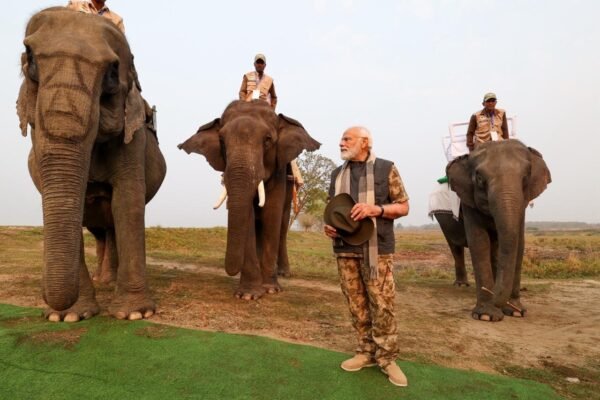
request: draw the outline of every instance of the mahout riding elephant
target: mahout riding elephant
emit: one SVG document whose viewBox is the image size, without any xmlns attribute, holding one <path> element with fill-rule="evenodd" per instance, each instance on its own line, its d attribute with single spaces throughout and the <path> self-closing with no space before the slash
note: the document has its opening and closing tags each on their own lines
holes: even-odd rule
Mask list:
<svg viewBox="0 0 600 400">
<path fill-rule="evenodd" d="M 455 191 L 460 198 L 465 230 L 475 274 L 477 299 L 477 303 L 472 312 L 472 318 L 489 321 L 499 321 L 506 315 L 520 317 L 525 315 L 526 309 L 520 300 L 521 271 L 525 240 L 524 236 L 525 212 L 528 203 L 542 193 L 551 181 L 551 175 L 540 153 L 515 139 L 497 142 L 488 142 L 480 145 L 468 155 L 462 156 L 449 163 L 446 170 L 451 189 Z"/>
<path fill-rule="evenodd" d="M 95 15 L 84 14 L 59 7 L 44 10 L 34 15 L 28 23 L 24 40 L 25 50 L 21 58 L 24 78 L 17 102 L 17 110 L 23 135 L 31 128 L 32 149 L 29 156 L 29 169 L 34 183 L 42 195 L 44 235 L 43 298 L 49 307 L 44 314 L 49 320 L 70 322 L 93 316 L 99 312 L 94 290 L 85 262 L 81 226 L 88 226 L 94 234 L 105 238 L 105 254 L 118 259 L 119 266 L 113 299 L 108 309 L 111 315 L 121 319 L 147 318 L 155 312 L 155 304 L 148 292 L 145 269 L 145 205 L 157 192 L 165 176 L 166 166 L 155 135 L 146 125 L 147 107 L 137 87 L 132 55 L 124 34 L 109 20 Z"/>
<path fill-rule="evenodd" d="M 193 152 L 203 155 L 214 169 L 222 172 L 227 195 L 228 223 L 225 263 L 226 272 L 233 277 L 241 272 L 239 287 L 235 292 L 235 297 L 247 300 L 257 299 L 266 293 L 275 293 L 281 290 L 277 277 L 277 261 L 288 262 L 285 247 L 290 209 L 292 179 L 288 179 L 289 163 L 304 150 L 314 151 L 321 145 L 311 137 L 299 122 L 282 114 L 277 115 L 265 101 L 255 100 L 251 102 L 235 101 L 229 104 L 220 118 L 200 127 L 196 134 L 177 147 L 189 153 Z"/>
<path fill-rule="evenodd" d="M 461 215 L 458 220 L 454 218 L 451 212 L 434 212 L 432 213 L 439 224 L 453 256 L 455 264 L 455 278 L 454 285 L 459 287 L 463 285 L 470 286 L 465 265 L 464 249 L 468 247 L 464 225 L 464 221 Z"/>
</svg>

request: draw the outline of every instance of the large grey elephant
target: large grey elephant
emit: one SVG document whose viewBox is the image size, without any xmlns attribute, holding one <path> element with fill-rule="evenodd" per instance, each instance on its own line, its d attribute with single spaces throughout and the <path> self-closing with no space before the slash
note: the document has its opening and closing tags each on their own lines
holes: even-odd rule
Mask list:
<svg viewBox="0 0 600 400">
<path fill-rule="evenodd" d="M 500 321 L 506 315 L 520 317 L 525 315 L 526 309 L 520 300 L 521 271 L 525 240 L 524 236 L 525 212 L 528 203 L 542 193 L 551 181 L 550 173 L 540 153 L 516 140 L 483 143 L 469 154 L 458 158 L 449 163 L 446 170 L 451 189 L 460 197 L 466 235 L 475 274 L 477 303 L 472 312 L 472 318 L 489 321 Z"/>
<path fill-rule="evenodd" d="M 299 122 L 280 114 L 276 115 L 266 102 L 256 100 L 251 102 L 234 101 L 226 108 L 221 117 L 199 128 L 198 132 L 178 147 L 189 153 L 193 152 L 203 155 L 215 170 L 224 172 L 223 177 L 227 193 L 228 223 L 225 268 L 228 274 L 232 276 L 241 272 L 240 282 L 234 296 L 247 300 L 256 299 L 267 293 L 274 293 L 281 290 L 277 277 L 277 262 L 287 263 L 285 247 L 289 219 L 292 181 L 288 179 L 290 161 L 297 157 L 303 150 L 314 151 L 321 145 L 311 137 Z"/>
<path fill-rule="evenodd" d="M 137 87 L 132 55 L 124 34 L 109 20 L 95 15 L 83 14 L 60 7 L 45 9 L 34 15 L 27 25 L 22 58 L 23 81 L 17 103 L 17 110 L 23 135 L 31 128 L 32 149 L 29 158 L 30 175 L 42 196 L 44 232 L 43 298 L 49 307 L 44 314 L 51 321 L 77 321 L 99 313 L 94 290 L 85 262 L 81 226 L 86 226 L 106 240 L 106 256 L 118 257 L 119 266 L 114 296 L 108 310 L 118 318 L 138 319 L 152 316 L 156 307 L 148 292 L 145 270 L 145 205 L 159 189 L 167 170 L 155 134 L 146 127 L 147 107 Z"/>
</svg>

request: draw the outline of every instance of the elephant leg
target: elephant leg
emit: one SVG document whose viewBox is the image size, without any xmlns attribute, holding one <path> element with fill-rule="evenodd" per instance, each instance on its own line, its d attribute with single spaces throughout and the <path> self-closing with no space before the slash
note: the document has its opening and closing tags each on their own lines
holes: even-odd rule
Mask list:
<svg viewBox="0 0 600 400">
<path fill-rule="evenodd" d="M 117 251 L 119 263 L 115 293 L 108 310 L 115 318 L 132 320 L 148 318 L 155 313 L 155 304 L 149 294 L 146 279 L 145 239 L 145 202 L 144 159 L 135 160 L 132 154 L 127 156 L 119 162 L 130 167 L 126 172 L 121 174 L 113 185 L 112 209 L 117 241 Z M 136 137 L 129 146 L 136 146 Z"/>
<path fill-rule="evenodd" d="M 88 231 L 94 236 L 96 243 L 96 250 L 97 266 L 95 271 L 93 275 L 93 281 L 99 281 L 102 274 L 102 270 L 106 245 L 105 230 L 98 228 L 87 227 Z"/>
<path fill-rule="evenodd" d="M 108 284 L 115 281 L 117 276 L 118 260 L 115 237 L 115 233 L 113 228 L 102 230 L 103 237 L 95 234 L 96 242 L 98 266 L 94 275 L 92 276 L 94 281 L 104 284 Z"/>
<path fill-rule="evenodd" d="M 463 285 L 468 287 L 470 285 L 468 281 L 466 269 L 465 264 L 464 251 L 464 247 L 456 245 L 449 244 L 455 263 L 455 280 L 454 285 L 459 287 Z"/>
<path fill-rule="evenodd" d="M 277 261 L 277 275 L 284 277 L 291 277 L 291 272 L 289 262 L 287 246 L 287 238 L 291 211 L 292 193 L 292 186 L 294 183 L 287 180 L 286 195 L 284 205 L 283 216 L 282 218 L 279 245 L 279 249 Z"/>
<path fill-rule="evenodd" d="M 284 204 L 283 203 L 287 200 L 285 190 L 285 181 L 281 180 L 278 186 L 269 192 L 266 202 L 261 214 L 262 224 L 263 230 L 256 236 L 261 239 L 262 247 L 262 252 L 260 256 L 260 262 L 263 288 L 264 287 L 268 293 L 276 293 L 281 291 L 281 287 L 278 282 L 277 267 L 277 263 L 280 252 L 280 241 L 282 233 Z"/>
<path fill-rule="evenodd" d="M 95 298 L 95 292 L 85 261 L 83 242 L 83 234 L 81 234 L 79 239 L 80 243 L 79 280 L 79 292 L 78 299 L 73 306 L 65 310 L 59 311 L 51 309 L 45 309 L 44 314 L 45 318 L 52 322 L 57 322 L 61 321 L 68 322 L 76 322 L 82 319 L 88 319 L 98 314 L 100 310 L 97 302 Z"/>
<path fill-rule="evenodd" d="M 523 221 L 520 228 L 515 271 L 512 290 L 507 306 L 503 307 L 502 311 L 503 311 L 505 315 L 516 317 L 524 317 L 527 310 L 520 300 L 520 296 L 522 264 L 524 253 L 524 246 L 525 242 L 524 235 L 524 228 L 525 222 Z"/>
<path fill-rule="evenodd" d="M 244 263 L 241 269 L 240 281 L 239 285 L 234 294 L 236 298 L 244 300 L 256 300 L 263 296 L 266 292 L 265 288 L 263 287 L 258 255 L 264 251 L 262 242 L 260 237 L 261 228 L 260 221 L 256 224 L 250 224 L 250 229 L 252 231 L 248 233 L 245 245 L 245 250 Z"/>
<path fill-rule="evenodd" d="M 492 291 L 494 287 L 494 277 L 492 272 L 491 259 L 491 242 L 489 234 L 482 219 L 477 210 L 467 207 L 463 207 L 465 224 L 465 228 L 475 274 L 477 301 L 475 308 L 472 311 L 472 318 L 487 321 L 498 321 L 503 319 L 503 311 L 494 305 L 494 295 Z"/>
</svg>

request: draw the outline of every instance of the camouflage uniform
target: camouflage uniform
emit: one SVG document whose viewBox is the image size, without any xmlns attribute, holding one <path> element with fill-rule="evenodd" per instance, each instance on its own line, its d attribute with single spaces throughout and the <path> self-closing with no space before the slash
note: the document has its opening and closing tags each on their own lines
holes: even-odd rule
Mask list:
<svg viewBox="0 0 600 400">
<path fill-rule="evenodd" d="M 396 359 L 399 351 L 397 331 L 397 325 L 395 320 L 394 307 L 395 283 L 394 284 L 392 254 L 378 256 L 378 280 L 369 280 L 369 268 L 363 261 L 362 257 L 338 257 L 337 262 L 342 291 L 348 302 L 352 320 L 352 325 L 357 332 L 358 338 L 357 354 L 363 354 L 372 356 L 382 368 Z"/>
<path fill-rule="evenodd" d="M 370 273 L 369 268 L 363 261 L 363 255 L 356 253 L 337 253 L 337 262 L 342 291 L 347 300 L 352 320 L 352 325 L 357 333 L 358 345 L 356 349 L 356 354 L 363 354 L 371 356 L 380 367 L 384 368 L 390 363 L 395 361 L 399 353 L 398 330 L 394 310 L 395 286 L 393 274 L 393 254 L 378 254 L 378 280 L 369 280 Z M 407 201 L 408 197 L 397 169 L 393 166 L 390 171 L 388 181 L 390 203 L 401 203 Z"/>
</svg>

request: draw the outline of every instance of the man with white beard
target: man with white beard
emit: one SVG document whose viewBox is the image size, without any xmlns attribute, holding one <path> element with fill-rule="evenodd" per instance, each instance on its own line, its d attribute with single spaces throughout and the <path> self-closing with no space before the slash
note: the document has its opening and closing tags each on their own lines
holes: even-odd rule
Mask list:
<svg viewBox="0 0 600 400">
<path fill-rule="evenodd" d="M 408 197 L 397 169 L 391 161 L 376 158 L 372 150 L 372 136 L 365 127 L 351 127 L 344 132 L 340 145 L 341 158 L 346 162 L 332 172 L 329 194 L 329 201 L 325 213 L 325 234 L 333 240 L 333 248 L 336 255 L 342 291 L 348 301 L 353 326 L 357 333 L 358 343 L 355 356 L 343 362 L 340 368 L 351 372 L 378 365 L 394 385 L 407 387 L 407 378 L 395 362 L 399 352 L 397 326 L 394 313 L 395 284 L 393 274 L 393 254 L 395 250 L 394 219 L 407 215 L 409 211 Z M 370 229 L 364 229 L 366 225 L 371 225 Z"/>
</svg>

